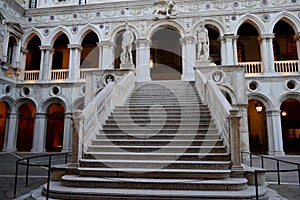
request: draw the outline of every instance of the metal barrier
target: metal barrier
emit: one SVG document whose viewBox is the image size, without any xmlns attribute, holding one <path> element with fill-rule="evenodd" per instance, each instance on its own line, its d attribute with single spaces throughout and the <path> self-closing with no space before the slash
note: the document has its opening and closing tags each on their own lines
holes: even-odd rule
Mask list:
<svg viewBox="0 0 300 200">
<path fill-rule="evenodd" d="M 47 180 L 47 184 L 46 199 L 48 200 L 49 198 L 50 183 L 51 167 L 53 161 L 52 159 L 53 157 L 64 156 L 64 163 L 66 164 L 68 161 L 68 155 L 70 155 L 69 151 L 65 153 L 62 153 L 50 154 L 34 156 L 20 159 L 16 161 L 15 181 L 14 186 L 14 197 L 16 197 L 17 188 L 18 180 L 18 175 L 19 165 L 21 165 L 26 166 L 25 185 L 27 187 L 28 187 L 29 179 L 29 167 L 31 166 L 40 167 L 44 167 L 48 169 Z M 46 158 L 48 157 L 47 164 L 38 164 L 33 162 L 32 160 L 40 158 Z M 44 162 L 46 161 L 44 160 L 43 160 Z"/>
<path fill-rule="evenodd" d="M 264 169 L 266 173 L 270 172 L 271 173 L 277 173 L 277 182 L 279 186 L 281 183 L 280 173 L 289 172 L 298 172 L 298 184 L 300 188 L 300 163 L 297 163 L 283 160 L 267 156 L 261 155 L 253 154 L 249 152 L 241 152 L 243 158 L 243 154 L 246 154 L 250 156 L 250 167 L 253 167 L 253 162 L 252 160 L 254 156 L 260 158 L 261 162 L 260 161 L 261 165 L 260 167 Z M 276 161 L 276 169 L 265 169 L 265 158 L 267 161 L 267 159 L 271 160 Z M 294 165 L 298 168 L 294 169 L 287 169 L 289 170 L 284 169 L 280 169 L 280 163 L 285 163 L 287 164 Z M 257 170 L 254 170 L 255 178 L 255 183 L 256 199 L 258 199 L 258 191 Z M 243 160 L 242 161 L 243 163 Z"/>
</svg>

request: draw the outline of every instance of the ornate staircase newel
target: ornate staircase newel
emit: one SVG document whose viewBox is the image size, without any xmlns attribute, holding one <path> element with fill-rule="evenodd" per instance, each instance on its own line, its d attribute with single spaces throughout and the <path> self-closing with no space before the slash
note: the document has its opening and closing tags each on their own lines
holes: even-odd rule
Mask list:
<svg viewBox="0 0 300 200">
<path fill-rule="evenodd" d="M 79 167 L 79 161 L 82 157 L 83 139 L 83 120 L 82 111 L 78 110 L 76 110 L 73 115 L 72 134 L 72 153 L 70 167 Z"/>
<path fill-rule="evenodd" d="M 242 117 L 243 116 L 239 115 L 239 111 L 240 110 L 232 108 L 234 109 L 230 110 L 230 115 L 228 116 L 229 122 L 229 129 L 230 145 L 231 159 L 232 165 L 231 169 L 234 170 L 239 170 L 243 169 L 242 165 L 241 154 L 241 141 L 240 124 L 240 120 Z"/>
</svg>

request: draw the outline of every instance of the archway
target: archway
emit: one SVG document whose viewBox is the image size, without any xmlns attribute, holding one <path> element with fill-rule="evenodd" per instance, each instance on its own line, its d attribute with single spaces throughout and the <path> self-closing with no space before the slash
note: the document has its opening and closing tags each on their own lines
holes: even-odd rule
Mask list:
<svg viewBox="0 0 300 200">
<path fill-rule="evenodd" d="M 53 56 L 52 67 L 53 70 L 58 69 L 68 69 L 69 65 L 69 56 L 70 52 L 68 48 L 69 40 L 66 34 L 61 34 L 55 41 L 53 46 L 54 50 Z"/>
<path fill-rule="evenodd" d="M 295 39 L 294 40 L 295 33 L 292 27 L 286 22 L 282 20 L 278 21 L 280 22 L 277 22 L 274 28 L 273 32 L 275 35 L 275 37 L 273 41 L 274 55 L 275 61 L 294 60 L 298 60 L 297 51 L 297 45 Z"/>
<path fill-rule="evenodd" d="M 263 153 L 263 154 L 267 153 L 268 149 L 268 143 L 267 128 L 266 119 L 265 106 L 260 101 L 254 100 L 250 100 L 248 104 L 248 125 L 249 135 L 250 151 L 252 152 L 259 153 Z"/>
<path fill-rule="evenodd" d="M 47 112 L 47 126 L 46 141 L 46 145 L 45 147 L 47 152 L 58 152 L 62 150 L 63 146 L 63 142 L 64 124 L 64 115 L 65 111 L 64 107 L 60 104 L 58 103 L 54 103 L 49 106 Z"/>
<path fill-rule="evenodd" d="M 99 41 L 98 36 L 92 31 L 85 36 L 82 42 L 82 48 L 83 48 L 81 53 L 80 68 L 98 68 L 99 62 L 99 47 L 98 49 L 97 44 Z"/>
<path fill-rule="evenodd" d="M 300 110 L 300 102 L 296 100 L 292 99 L 287 99 L 282 103 L 280 108 L 281 110 L 281 118 L 282 132 L 284 151 L 287 153 L 295 153 L 299 154 L 300 152 L 300 147 L 299 149 L 300 143 L 300 114 L 299 116 Z"/>
<path fill-rule="evenodd" d="M 217 65 L 221 65 L 221 43 L 219 39 L 220 38 L 220 34 L 216 28 L 214 26 L 210 25 L 206 25 L 205 27 L 206 27 L 208 31 L 209 41 L 210 43 L 209 48 L 210 58 L 210 62 L 215 64 Z"/>
<path fill-rule="evenodd" d="M 256 28 L 251 24 L 247 22 L 246 22 L 240 26 L 237 33 L 239 36 L 237 44 L 237 50 L 238 62 L 254 62 L 252 61 L 260 62 L 261 60 L 260 46 L 258 40 L 258 38 L 259 34 Z"/>
<path fill-rule="evenodd" d="M 27 52 L 26 61 L 26 65 L 25 70 L 40 70 L 41 52 L 40 50 L 41 42 L 38 36 L 36 34 L 29 42 L 27 46 L 28 54 Z"/>
<path fill-rule="evenodd" d="M 0 151 L 2 150 L 4 145 L 4 141 L 6 130 L 6 124 L 7 120 L 5 119 L 7 119 L 6 114 L 8 110 L 7 104 L 3 102 L 0 102 Z"/>
<path fill-rule="evenodd" d="M 182 70 L 182 48 L 179 40 L 181 37 L 178 31 L 171 27 L 163 27 L 155 32 L 151 38 L 152 44 L 150 51 L 150 64 L 151 72 L 150 70 L 152 80 L 181 80 Z"/>
<path fill-rule="evenodd" d="M 32 104 L 31 104 L 28 103 L 24 104 L 18 109 L 19 117 L 18 127 L 17 140 L 17 150 L 20 151 L 30 151 L 32 148 L 33 137 L 34 131 L 35 108 Z"/>
<path fill-rule="evenodd" d="M 16 59 L 15 55 L 16 57 L 17 45 L 18 47 L 17 40 L 13 37 L 11 36 L 9 39 L 7 53 L 7 62 L 13 66 L 14 68 L 16 64 L 16 62 L 15 64 Z"/>
</svg>

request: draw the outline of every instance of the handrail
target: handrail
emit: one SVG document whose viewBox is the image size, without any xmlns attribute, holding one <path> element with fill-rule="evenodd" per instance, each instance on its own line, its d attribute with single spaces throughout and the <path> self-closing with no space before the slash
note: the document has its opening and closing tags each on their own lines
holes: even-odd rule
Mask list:
<svg viewBox="0 0 300 200">
<path fill-rule="evenodd" d="M 34 156 L 18 159 L 16 162 L 15 180 L 14 185 L 14 199 L 16 196 L 18 180 L 18 175 L 19 165 L 21 165 L 26 166 L 25 185 L 27 187 L 28 187 L 29 179 L 29 167 L 31 166 L 40 167 L 44 167 L 48 168 L 47 181 L 47 185 L 46 198 L 47 200 L 49 199 L 50 183 L 51 168 L 52 162 L 52 158 L 58 156 L 64 155 L 65 156 L 64 159 L 65 165 L 68 161 L 68 156 L 70 153 L 71 152 L 67 152 L 63 153 L 59 153 L 42 155 Z M 29 162 L 33 159 L 42 158 L 44 157 L 48 157 L 48 164 L 39 164 Z"/>
<path fill-rule="evenodd" d="M 300 188 L 300 163 L 293 162 L 289 161 L 282 160 L 280 159 L 262 155 L 253 154 L 249 152 L 241 152 L 242 158 L 244 153 L 250 155 L 250 167 L 253 167 L 253 160 L 252 162 L 253 156 L 259 157 L 261 160 L 261 165 L 260 167 L 264 169 L 266 173 L 269 172 L 273 173 L 276 172 L 277 174 L 277 182 L 279 186 L 281 183 L 280 173 L 289 172 L 298 172 L 298 183 Z M 265 169 L 264 163 L 265 160 L 263 159 L 267 159 L 271 160 L 276 161 L 276 169 Z M 292 165 L 296 165 L 298 167 L 295 169 L 280 169 L 280 163 L 283 163 Z M 256 195 L 256 199 L 258 199 L 258 189 L 257 178 L 257 174 L 258 170 L 254 170 L 255 178 Z"/>
</svg>

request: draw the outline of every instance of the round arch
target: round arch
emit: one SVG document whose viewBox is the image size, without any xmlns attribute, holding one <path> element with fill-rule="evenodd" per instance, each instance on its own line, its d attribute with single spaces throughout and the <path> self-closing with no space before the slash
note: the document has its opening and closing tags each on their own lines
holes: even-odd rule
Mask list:
<svg viewBox="0 0 300 200">
<path fill-rule="evenodd" d="M 124 30 L 125 30 L 125 28 L 124 24 L 117 26 L 111 33 L 110 37 L 112 42 L 116 42 L 117 38 L 118 38 L 118 34 Z M 138 30 L 134 25 L 130 24 L 128 24 L 129 30 L 131 30 L 133 32 L 134 36 L 136 39 L 136 40 L 140 38 L 140 35 Z"/>
<path fill-rule="evenodd" d="M 276 102 L 275 107 L 276 109 L 280 109 L 281 104 L 286 100 L 291 99 L 292 99 L 296 100 L 300 102 L 300 97 L 299 93 L 291 92 L 290 93 L 284 94 L 281 96 L 280 96 Z"/>
<path fill-rule="evenodd" d="M 84 106 L 84 97 L 80 97 L 76 99 L 75 99 L 73 103 L 72 104 L 72 110 L 82 110 Z"/>
<path fill-rule="evenodd" d="M 267 96 L 261 94 L 255 93 L 250 93 L 252 94 L 248 94 L 248 101 L 253 100 L 257 100 L 264 104 L 264 105 L 267 111 L 268 110 L 273 110 L 275 106 L 274 105 Z"/>
<path fill-rule="evenodd" d="M 70 106 L 68 106 L 67 102 L 63 99 L 59 97 L 50 97 L 48 98 L 41 103 L 39 108 L 38 111 L 40 113 L 46 113 L 49 106 L 52 104 L 56 103 L 60 103 L 64 108 L 65 112 L 71 112 Z"/>
<path fill-rule="evenodd" d="M 159 30 L 165 28 L 175 28 L 179 33 L 181 38 L 184 38 L 185 34 L 185 30 L 183 26 L 178 22 L 174 20 L 167 21 L 165 20 L 162 20 L 155 22 L 150 25 L 147 31 L 146 36 L 147 40 L 149 40 L 150 41 L 153 35 Z"/>
<path fill-rule="evenodd" d="M 228 103 L 232 104 L 236 104 L 237 100 L 236 101 L 236 97 L 232 89 L 226 86 L 222 85 L 218 85 L 218 87 L 219 87 L 221 91 L 223 91 L 227 94 L 229 95 L 231 102 Z M 226 96 L 224 93 L 225 97 L 226 97 Z M 226 99 L 228 100 L 227 97 Z"/>
<path fill-rule="evenodd" d="M 30 98 L 19 98 L 18 100 L 17 98 L 16 105 L 16 110 L 18 110 L 22 105 L 26 104 L 30 104 L 34 106 L 35 110 L 37 110 L 37 104 L 35 100 Z"/>
<path fill-rule="evenodd" d="M 197 31 L 198 28 L 201 23 L 203 23 L 205 27 L 206 26 L 218 32 L 220 36 L 223 35 L 224 35 L 225 31 L 223 26 L 221 25 L 223 24 L 218 21 L 213 19 L 207 19 L 203 20 L 200 20 L 193 25 L 192 30 L 193 35 L 196 35 Z"/>
<path fill-rule="evenodd" d="M 10 96 L 7 96 L 0 98 L 0 102 L 5 102 L 9 107 L 11 112 L 14 112 L 16 109 L 16 104 L 15 100 L 11 97 Z"/>
</svg>

